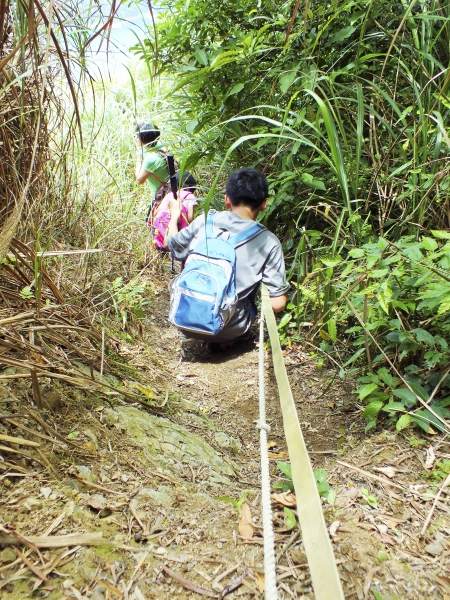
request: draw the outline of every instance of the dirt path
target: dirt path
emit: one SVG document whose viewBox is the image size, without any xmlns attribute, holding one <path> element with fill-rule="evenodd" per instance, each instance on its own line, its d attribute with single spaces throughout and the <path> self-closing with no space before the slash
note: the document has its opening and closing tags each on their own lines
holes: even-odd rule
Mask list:
<svg viewBox="0 0 450 600">
<path fill-rule="evenodd" d="M 33 477 L 1 475 L 0 523 L 8 523 L 25 535 L 65 535 L 96 532 L 113 541 L 106 546 L 88 547 L 82 543 L 70 549 L 44 550 L 42 560 L 33 561 L 41 574 L 49 573 L 47 581 L 29 570 L 25 561 L 8 546 L 0 553 L 0 592 L 2 598 L 88 598 L 99 600 L 110 598 L 149 599 L 191 598 L 221 593 L 232 581 L 240 585 L 226 597 L 262 598 L 263 568 L 259 483 L 259 441 L 254 422 L 257 418 L 257 349 L 254 343 L 215 354 L 196 341 L 180 342 L 178 334 L 165 319 L 168 301 L 164 281 L 151 306 L 157 323 L 148 325 L 142 342 L 125 348 L 135 366 L 147 372 L 149 384 L 168 390 L 161 420 L 146 421 L 140 434 L 124 425 L 127 414 L 133 427 L 138 427 L 145 410 L 93 401 L 87 411 L 86 399 L 64 391 L 62 406 L 54 422 L 60 431 L 72 432 L 78 447 L 68 452 L 53 446 L 61 480 L 37 473 Z M 432 502 L 425 494 L 432 484 L 421 477 L 427 455 L 415 436 L 386 432 L 365 436 L 361 412 L 349 387 L 325 369 L 317 369 L 317 361 L 298 347 L 285 351 L 285 361 L 314 469 L 323 469 L 336 500 L 332 505 L 323 500 L 326 523 L 331 526 L 333 545 L 347 598 L 384 600 L 404 598 L 449 598 L 450 580 L 447 576 L 449 550 L 447 540 L 450 529 L 447 500 L 439 501 L 424 539 L 419 536 Z M 300 537 L 280 558 L 277 570 L 281 598 L 314 598 Z M 268 419 L 271 425 L 272 484 L 284 479 L 275 462 L 288 461 L 276 388 L 268 359 L 267 381 Z M 178 444 L 183 445 L 183 426 L 200 449 L 200 440 L 206 440 L 218 454 L 209 461 L 180 459 Z M 296 527 L 288 531 L 282 504 L 274 502 L 274 523 L 277 554 L 295 537 Z M 240 536 L 238 510 L 224 497 L 238 501 L 244 494 L 253 520 L 253 538 L 246 541 Z M 177 441 L 162 442 L 156 455 L 144 450 L 160 426 L 180 429 Z M 433 444 L 437 460 L 446 460 L 446 445 Z M 7 407 L 8 388 L 0 387 L 0 406 Z M 361 468 L 362 473 L 342 465 L 337 460 Z M 383 483 L 369 476 L 382 477 Z"/>
</svg>

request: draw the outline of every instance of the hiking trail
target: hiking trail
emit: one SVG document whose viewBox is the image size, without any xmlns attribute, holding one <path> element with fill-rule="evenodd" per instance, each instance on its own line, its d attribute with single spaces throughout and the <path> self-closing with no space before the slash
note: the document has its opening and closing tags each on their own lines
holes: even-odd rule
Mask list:
<svg viewBox="0 0 450 600">
<path fill-rule="evenodd" d="M 26 537 L 92 534 L 56 549 L 41 548 L 41 558 L 30 548 L 19 556 L 10 544 L 0 552 L 0 587 L 2 598 L 88 598 L 95 600 L 126 597 L 131 600 L 210 597 L 261 598 L 264 585 L 260 503 L 258 413 L 258 345 L 252 342 L 214 353 L 195 340 L 180 341 L 178 332 L 167 322 L 168 295 L 166 274 L 155 285 L 155 274 L 162 270 L 155 266 L 150 310 L 155 322 L 144 322 L 141 341 L 124 343 L 121 350 L 135 368 L 147 373 L 148 385 L 167 390 L 163 402 L 149 413 L 140 406 L 114 400 L 87 403 L 81 392 L 70 392 L 52 383 L 45 394 L 60 393 L 59 409 L 52 418 L 61 431 L 70 431 L 77 446 L 58 451 L 58 480 L 44 469 L 29 476 L 1 476 L 0 522 L 8 523 Z M 336 499 L 332 504 L 322 500 L 346 599 L 449 598 L 450 580 L 445 576 L 449 554 L 444 537 L 434 534 L 435 523 L 450 534 L 446 499 L 438 502 L 425 540 L 419 536 L 432 502 L 420 474 L 425 468 L 426 449 L 411 444 L 409 436 L 392 432 L 364 434 L 364 423 L 349 382 L 342 382 L 331 368 L 318 368 L 317 359 L 297 345 L 283 351 L 288 374 L 314 470 L 320 469 Z M 310 599 L 314 596 L 297 524 L 289 523 L 283 507 L 296 511 L 294 495 L 276 490 L 273 503 L 276 550 L 279 597 Z M 276 385 L 267 359 L 266 393 L 272 484 L 286 479 L 275 463 L 288 461 Z M 7 407 L 9 394 L 20 395 L 31 382 L 20 378 L 12 384 L 1 382 L 0 405 Z M 445 446 L 434 448 L 435 458 L 445 458 Z M 230 499 L 240 503 L 241 517 Z M 12 426 L 7 432 L 21 435 Z"/>
</svg>

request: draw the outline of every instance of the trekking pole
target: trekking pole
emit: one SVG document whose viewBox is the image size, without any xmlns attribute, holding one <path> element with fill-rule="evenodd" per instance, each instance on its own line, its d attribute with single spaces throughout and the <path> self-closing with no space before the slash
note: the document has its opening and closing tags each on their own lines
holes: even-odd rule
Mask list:
<svg viewBox="0 0 450 600">
<path fill-rule="evenodd" d="M 169 174 L 169 179 L 170 183 L 171 191 L 175 199 L 179 196 L 177 195 L 178 191 L 178 179 L 176 174 L 175 167 L 174 156 L 171 154 L 167 154 L 166 157 Z"/>
</svg>

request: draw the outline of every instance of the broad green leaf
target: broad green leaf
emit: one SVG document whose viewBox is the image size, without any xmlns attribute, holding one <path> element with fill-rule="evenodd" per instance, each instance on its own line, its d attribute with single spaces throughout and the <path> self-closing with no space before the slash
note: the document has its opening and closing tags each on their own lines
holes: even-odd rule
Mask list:
<svg viewBox="0 0 450 600">
<path fill-rule="evenodd" d="M 378 249 L 382 251 L 386 249 L 388 247 L 389 243 L 382 237 L 380 237 L 377 243 L 377 245 Z"/>
<path fill-rule="evenodd" d="M 386 277 L 389 273 L 389 269 L 387 268 L 383 268 L 385 269 L 375 269 L 371 271 L 370 270 L 369 276 L 375 278 L 382 278 Z"/>
<path fill-rule="evenodd" d="M 405 408 L 403 404 L 399 402 L 389 402 L 388 404 L 383 407 L 383 411 L 386 412 L 393 412 L 404 411 Z"/>
<path fill-rule="evenodd" d="M 330 490 L 325 496 L 327 501 L 330 505 L 334 505 L 334 504 L 336 500 L 336 491 L 334 490 Z"/>
<path fill-rule="evenodd" d="M 317 482 L 317 487 L 319 494 L 320 495 L 324 495 L 328 493 L 330 489 L 329 483 L 325 481 L 323 482 Z"/>
<path fill-rule="evenodd" d="M 362 258 L 364 255 L 365 257 L 365 250 L 362 248 L 354 248 L 350 250 L 348 254 L 351 258 Z"/>
<path fill-rule="evenodd" d="M 230 96 L 238 93 L 244 89 L 245 85 L 244 83 L 238 83 L 233 86 L 233 88 L 228 92 L 228 96 Z"/>
<path fill-rule="evenodd" d="M 405 387 L 405 388 L 394 389 L 393 392 L 394 395 L 405 403 L 405 405 L 409 408 L 413 406 L 417 403 L 417 399 L 415 394 L 409 389 Z"/>
<path fill-rule="evenodd" d="M 374 508 L 378 508 L 378 506 L 376 498 L 371 494 L 370 494 L 368 490 L 364 488 L 360 490 L 362 494 L 368 503 L 368 504 Z"/>
<path fill-rule="evenodd" d="M 284 507 L 285 521 L 285 525 L 288 530 L 290 530 L 294 528 L 296 524 L 296 519 L 295 515 L 292 510 L 287 507 Z"/>
<path fill-rule="evenodd" d="M 364 410 L 362 414 L 363 417 L 370 420 L 373 420 L 375 416 L 376 416 L 383 406 L 384 405 L 383 401 L 379 400 L 374 400 L 368 404 Z"/>
<path fill-rule="evenodd" d="M 427 331 L 421 328 L 417 328 L 410 331 L 415 334 L 417 341 L 426 343 L 430 345 L 430 346 L 434 346 L 435 344 L 435 340 L 433 336 Z"/>
<path fill-rule="evenodd" d="M 377 422 L 375 419 L 370 421 L 369 421 L 365 428 L 365 433 L 366 433 L 370 430 L 376 426 Z"/>
<path fill-rule="evenodd" d="M 420 244 L 415 244 L 415 245 L 407 247 L 408 248 L 403 249 L 402 254 L 408 258 L 413 261 L 419 261 L 423 259 L 423 256 L 420 250 Z"/>
<path fill-rule="evenodd" d="M 280 77 L 280 87 L 281 91 L 283 94 L 287 92 L 288 88 L 292 85 L 297 76 L 297 72 L 296 71 L 293 71 L 286 73 Z"/>
<path fill-rule="evenodd" d="M 423 409 L 416 412 L 414 417 L 411 418 L 415 423 L 419 425 L 427 432 L 429 431 L 429 427 L 430 423 L 440 431 L 443 432 L 445 429 L 443 423 L 433 414 L 427 409 Z"/>
<path fill-rule="evenodd" d="M 368 396 L 373 392 L 378 389 L 378 385 L 373 383 L 374 384 L 368 384 L 361 386 L 357 389 L 357 392 L 361 401 Z"/>
<path fill-rule="evenodd" d="M 317 469 L 314 473 L 316 481 L 320 483 L 326 482 L 328 475 L 327 471 L 323 469 Z"/>
<path fill-rule="evenodd" d="M 428 400 L 429 395 L 427 391 L 414 379 L 409 379 L 408 382 L 413 392 L 422 399 L 426 401 Z"/>
<path fill-rule="evenodd" d="M 440 239 L 445 239 L 450 240 L 450 232 L 443 231 L 439 230 L 431 230 L 432 235 L 437 238 Z"/>
<path fill-rule="evenodd" d="M 398 379 L 398 378 L 392 376 L 389 372 L 387 368 L 383 367 L 384 368 L 380 368 L 377 372 L 378 377 L 387 385 L 392 388 L 393 388 L 397 385 Z"/>
<path fill-rule="evenodd" d="M 422 243 L 425 249 L 429 251 L 433 251 L 437 249 L 438 245 L 436 241 L 432 238 L 426 237 L 422 237 Z"/>
<path fill-rule="evenodd" d="M 280 461 L 276 463 L 278 468 L 288 479 L 292 480 L 292 474 L 291 465 L 288 463 Z"/>
<path fill-rule="evenodd" d="M 279 330 L 283 329 L 286 325 L 288 325 L 292 318 L 292 314 L 288 313 L 283 316 L 278 325 L 278 328 Z"/>
<path fill-rule="evenodd" d="M 303 172 L 301 176 L 304 183 L 311 187 L 315 189 L 319 189 L 326 192 L 326 188 L 324 183 L 322 180 L 315 178 L 310 174 L 305 172 Z"/>
<path fill-rule="evenodd" d="M 396 424 L 396 429 L 397 431 L 401 431 L 407 427 L 408 427 L 411 421 L 411 416 L 408 414 L 403 414 L 399 419 Z"/>
<path fill-rule="evenodd" d="M 200 63 L 204 66 L 208 66 L 208 59 L 207 54 L 204 49 L 199 49 L 201 48 L 197 47 L 194 50 L 194 54 L 198 61 Z"/>
<path fill-rule="evenodd" d="M 365 352 L 365 348 L 361 348 L 355 352 L 344 364 L 343 366 L 344 368 L 348 366 L 357 360 L 362 353 Z"/>
<path fill-rule="evenodd" d="M 322 263 L 326 266 L 329 267 L 334 267 L 338 264 L 342 262 L 343 258 L 339 255 L 337 255 L 333 257 L 321 258 Z"/>
<path fill-rule="evenodd" d="M 341 29 L 336 33 L 330 37 L 330 43 L 332 44 L 345 40 L 355 32 L 356 28 L 352 26 L 348 26 Z"/>
</svg>

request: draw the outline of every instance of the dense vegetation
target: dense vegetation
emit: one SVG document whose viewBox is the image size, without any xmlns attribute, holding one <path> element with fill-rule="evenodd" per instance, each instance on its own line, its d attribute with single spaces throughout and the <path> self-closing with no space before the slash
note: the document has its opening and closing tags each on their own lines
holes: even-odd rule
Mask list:
<svg viewBox="0 0 450 600">
<path fill-rule="evenodd" d="M 394 3 L 383 0 L 366 0 L 323 3 L 258 1 L 211 2 L 166 0 L 160 4 L 166 8 L 157 25 L 157 39 L 153 33 L 135 50 L 158 74 L 174 81 L 168 95 L 181 130 L 193 137 L 186 160 L 217 163 L 226 170 L 245 164 L 265 170 L 271 181 L 271 201 L 263 219 L 283 241 L 293 291 L 288 313 L 279 325 L 286 344 L 297 338 L 313 345 L 333 363 L 342 377 L 364 373 L 358 392 L 371 428 L 382 410 L 402 429 L 412 421 L 424 428 L 445 428 L 449 364 L 450 252 L 448 134 L 450 33 L 449 6 L 433 0 Z"/>
<path fill-rule="evenodd" d="M 130 69 L 130 80 L 106 85 L 88 57 L 91 43 L 109 32 L 115 12 L 81 11 L 77 4 L 6 3 L 0 20 L 1 102 L 2 169 L 0 258 L 4 257 L 13 232 L 37 247 L 109 248 L 117 253 L 53 259 L 72 295 L 88 306 L 94 320 L 111 314 L 122 328 L 141 311 L 144 291 L 135 274 L 151 260 L 147 233 L 142 224 L 147 199 L 133 182 L 133 131 L 136 118 L 151 114 L 164 129 L 164 141 L 203 182 L 207 202 L 220 206 L 219 185 L 228 171 L 247 164 L 263 170 L 271 182 L 271 200 L 262 220 L 283 240 L 291 289 L 289 308 L 279 325 L 284 344 L 300 341 L 322 361 L 331 361 L 340 377 L 360 377 L 358 392 L 370 429 L 381 414 L 402 429 L 412 422 L 426 430 L 446 428 L 450 362 L 450 270 L 449 153 L 450 21 L 449 6 L 435 0 L 392 3 L 385 0 L 363 0 L 325 3 L 219 0 L 162 0 L 156 23 L 134 48 L 143 68 Z"/>
</svg>

